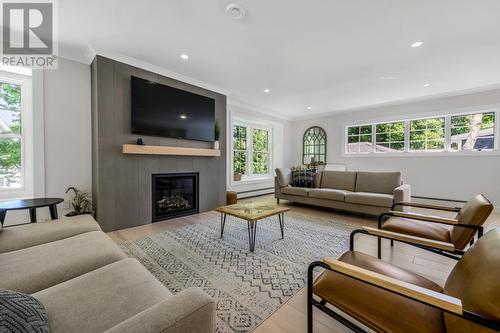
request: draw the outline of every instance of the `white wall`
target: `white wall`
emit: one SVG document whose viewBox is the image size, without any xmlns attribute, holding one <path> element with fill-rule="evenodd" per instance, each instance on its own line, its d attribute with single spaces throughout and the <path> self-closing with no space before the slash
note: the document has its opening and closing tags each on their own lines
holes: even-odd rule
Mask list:
<svg viewBox="0 0 500 333">
<path fill-rule="evenodd" d="M 45 176 L 46 196 L 70 199 L 65 193 L 66 187 L 73 186 L 91 193 L 92 178 L 91 173 L 91 95 L 90 66 L 76 62 L 60 58 L 58 70 L 46 70 L 44 74 L 45 136 Z M 60 204 L 59 208 L 61 214 L 64 206 Z"/>
<path fill-rule="evenodd" d="M 385 157 L 375 156 L 352 157 L 343 155 L 343 142 L 344 124 L 351 122 L 367 122 L 378 119 L 387 119 L 417 115 L 427 115 L 447 113 L 466 108 L 477 109 L 483 106 L 500 105 L 500 90 L 494 90 L 485 92 L 386 106 L 382 106 L 341 114 L 306 120 L 294 121 L 292 126 L 294 134 L 293 165 L 301 164 L 302 135 L 307 128 L 314 125 L 322 126 L 327 133 L 328 138 L 327 147 L 327 162 L 332 163 L 346 163 L 349 170 L 382 171 L 390 171 L 395 170 L 402 171 L 405 182 L 411 184 L 413 195 L 467 200 L 476 193 L 484 193 L 495 205 L 500 206 L 500 154 L 491 155 L 459 156 L 417 156 Z"/>
<path fill-rule="evenodd" d="M 228 112 L 227 131 L 228 135 L 227 139 L 228 145 L 232 144 L 232 119 L 239 118 L 251 122 L 255 122 L 273 129 L 273 140 L 272 138 L 273 151 L 272 151 L 274 167 L 282 167 L 290 165 L 293 160 L 293 151 L 289 144 L 293 140 L 292 125 L 290 121 L 277 117 L 270 116 L 270 115 L 254 111 L 239 106 L 233 105 L 228 102 Z M 239 192 L 239 197 L 254 196 L 259 194 L 273 192 L 269 189 L 274 187 L 274 170 L 272 170 L 272 176 L 265 180 L 236 182 L 232 181 L 233 174 L 231 168 L 231 148 L 229 145 L 228 150 L 227 164 L 228 172 L 227 186 L 228 190 Z"/>
</svg>

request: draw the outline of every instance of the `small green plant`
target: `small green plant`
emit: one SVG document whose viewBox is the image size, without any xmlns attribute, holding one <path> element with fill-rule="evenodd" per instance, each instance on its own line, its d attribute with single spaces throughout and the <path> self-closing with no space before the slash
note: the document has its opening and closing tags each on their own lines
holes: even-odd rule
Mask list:
<svg viewBox="0 0 500 333">
<path fill-rule="evenodd" d="M 72 191 L 74 192 L 74 196 L 71 203 L 74 211 L 66 215 L 68 216 L 74 216 L 79 215 L 88 214 L 92 213 L 92 204 L 89 198 L 89 193 L 78 189 L 74 187 L 69 187 L 66 191 L 66 193 Z"/>
<path fill-rule="evenodd" d="M 214 128 L 214 135 L 215 141 L 218 141 L 220 137 L 220 134 L 221 130 L 218 122 L 216 120 Z"/>
</svg>

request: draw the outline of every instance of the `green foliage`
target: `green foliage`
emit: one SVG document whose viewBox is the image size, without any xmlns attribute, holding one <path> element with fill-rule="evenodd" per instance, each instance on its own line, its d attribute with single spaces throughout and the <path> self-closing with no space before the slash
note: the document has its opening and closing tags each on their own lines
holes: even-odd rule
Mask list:
<svg viewBox="0 0 500 333">
<path fill-rule="evenodd" d="M 268 167 L 269 163 L 269 131 L 262 129 L 253 129 L 251 140 L 253 155 L 251 163 L 253 170 L 253 174 L 267 174 L 269 171 Z M 236 173 L 245 174 L 247 169 L 247 128 L 243 126 L 233 126 L 233 149 L 234 153 L 233 164 L 233 172 Z"/>
<path fill-rule="evenodd" d="M 77 215 L 87 214 L 92 212 L 92 204 L 89 198 L 89 194 L 74 187 L 70 187 L 66 190 L 66 194 L 67 193 L 73 190 L 74 196 L 71 203 L 74 210 L 71 214 L 72 216 Z"/>
<path fill-rule="evenodd" d="M 7 186 L 11 183 L 20 183 L 21 159 L 21 140 L 15 136 L 21 134 L 21 86 L 19 85 L 7 83 L 0 83 L 0 112 L 7 114 L 12 118 L 12 124 L 9 124 L 9 130 L 2 133 L 3 134 L 10 134 L 14 136 L 10 137 L 5 137 L 0 140 L 0 177 L 5 179 L 7 182 Z"/>
<path fill-rule="evenodd" d="M 410 150 L 437 150 L 444 149 L 444 139 L 445 135 L 444 131 L 445 125 L 445 121 L 444 116 L 440 118 L 420 119 L 410 121 Z"/>
</svg>

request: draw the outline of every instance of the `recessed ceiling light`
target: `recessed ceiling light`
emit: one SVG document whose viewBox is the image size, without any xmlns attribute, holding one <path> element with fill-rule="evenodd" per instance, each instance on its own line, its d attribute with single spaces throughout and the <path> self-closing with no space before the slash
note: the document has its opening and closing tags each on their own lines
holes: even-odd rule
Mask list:
<svg viewBox="0 0 500 333">
<path fill-rule="evenodd" d="M 269 93 L 270 91 L 270 89 L 265 89 L 264 91 L 265 93 Z"/>
<path fill-rule="evenodd" d="M 186 54 L 182 54 L 181 53 L 180 58 L 184 60 L 188 60 L 189 58 L 190 57 Z"/>
<path fill-rule="evenodd" d="M 429 87 L 432 85 L 430 83 L 426 83 L 422 85 L 425 87 Z"/>
<path fill-rule="evenodd" d="M 382 80 L 393 80 L 397 78 L 393 76 L 392 76 L 380 76 L 379 78 Z"/>
<path fill-rule="evenodd" d="M 413 48 L 417 48 L 423 45 L 423 42 L 421 41 L 417 41 L 411 44 L 412 49 Z"/>
<path fill-rule="evenodd" d="M 178 117 L 181 119 L 187 119 L 187 115 L 183 114 L 182 114 Z"/>
<path fill-rule="evenodd" d="M 308 106 L 307 109 L 310 110 L 313 108 L 310 106 Z"/>
<path fill-rule="evenodd" d="M 226 8 L 226 13 L 232 17 L 233 19 L 238 20 L 242 19 L 246 14 L 246 12 L 244 8 L 241 5 L 237 4 L 229 4 Z"/>
</svg>

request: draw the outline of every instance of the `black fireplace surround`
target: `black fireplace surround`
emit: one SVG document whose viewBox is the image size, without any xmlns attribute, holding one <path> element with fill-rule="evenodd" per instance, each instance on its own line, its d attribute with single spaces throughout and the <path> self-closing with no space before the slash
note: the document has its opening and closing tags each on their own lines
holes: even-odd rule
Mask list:
<svg viewBox="0 0 500 333">
<path fill-rule="evenodd" d="M 166 174 L 152 174 L 152 222 L 156 222 L 186 215 L 197 214 L 199 211 L 199 173 L 170 173 Z"/>
</svg>

